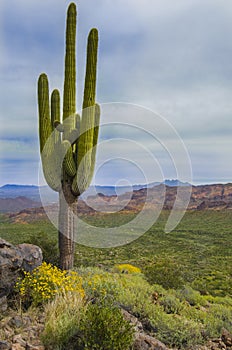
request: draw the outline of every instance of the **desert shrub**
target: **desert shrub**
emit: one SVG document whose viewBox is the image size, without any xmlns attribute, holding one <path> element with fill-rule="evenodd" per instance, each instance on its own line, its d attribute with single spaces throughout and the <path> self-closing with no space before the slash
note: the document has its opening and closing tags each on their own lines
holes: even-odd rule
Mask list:
<svg viewBox="0 0 232 350">
<path fill-rule="evenodd" d="M 53 265 L 58 265 L 58 259 L 59 261 L 58 254 L 58 246 L 57 239 L 56 239 L 50 234 L 49 234 L 42 231 L 36 234 L 30 235 L 30 236 L 25 242 L 39 246 L 41 248 L 43 255 L 43 260 L 48 263 L 55 264 Z"/>
<path fill-rule="evenodd" d="M 225 305 L 221 304 L 216 304 L 215 298 L 211 296 L 210 300 L 214 302 L 212 303 L 206 298 L 207 303 L 206 307 L 197 305 L 193 306 L 184 307 L 181 313 L 182 316 L 188 318 L 186 319 L 192 320 L 202 325 L 202 334 L 205 339 L 211 338 L 220 337 L 223 327 L 231 331 L 232 331 L 232 308 L 229 304 Z"/>
<path fill-rule="evenodd" d="M 45 324 L 44 329 L 41 336 L 43 343 L 48 350 L 52 350 L 71 349 L 71 345 L 79 328 L 80 322 L 84 315 L 86 311 L 86 306 L 82 297 L 78 293 L 72 292 L 66 292 L 61 294 L 57 294 L 54 300 L 48 303 L 45 307 Z"/>
<path fill-rule="evenodd" d="M 85 294 L 82 285 L 82 279 L 76 272 L 72 271 L 63 271 L 56 267 L 50 264 L 43 262 L 41 266 L 38 267 L 31 272 L 24 272 L 24 278 L 19 280 L 16 285 L 16 287 L 19 291 L 21 297 L 23 301 L 27 303 L 31 301 L 33 305 L 38 305 L 53 298 L 58 293 L 71 291 L 76 292 L 83 298 Z"/>
<path fill-rule="evenodd" d="M 133 342 L 133 336 L 134 332 L 132 327 L 128 322 L 124 320 L 123 316 L 120 310 L 113 305 L 107 306 L 100 303 L 95 304 L 89 303 L 86 304 L 83 299 L 77 293 L 69 292 L 68 293 L 58 294 L 53 301 L 49 302 L 45 307 L 45 326 L 41 338 L 47 350 L 72 350 L 76 349 L 83 350 L 109 350 L 113 349 L 118 350 L 128 350 Z"/>
<path fill-rule="evenodd" d="M 158 311 L 152 315 L 154 316 L 150 318 L 153 325 L 156 330 L 156 337 L 170 347 L 174 347 L 180 349 L 185 349 L 187 348 L 203 342 L 202 331 L 202 325 L 196 322 L 187 319 L 183 317 L 178 317 L 172 314 L 167 314 L 163 312 L 159 309 L 156 310 Z"/>
<path fill-rule="evenodd" d="M 140 268 L 137 267 L 133 265 L 129 264 L 118 264 L 114 266 L 114 268 L 115 272 L 131 274 L 134 274 L 141 273 L 141 272 Z"/>
<path fill-rule="evenodd" d="M 164 310 L 167 314 L 179 314 L 183 308 L 183 305 L 178 298 L 171 294 L 167 294 L 159 299 L 159 304 L 163 306 Z"/>
<path fill-rule="evenodd" d="M 201 305 L 202 306 L 206 306 L 208 303 L 206 299 L 201 295 L 199 291 L 195 290 L 189 286 L 185 286 L 177 292 L 178 297 L 183 301 L 183 300 L 188 302 L 191 306 Z"/>
<path fill-rule="evenodd" d="M 95 304 L 90 304 L 88 307 L 84 317 L 81 321 L 80 326 L 81 341 L 78 343 L 83 346 L 83 349 L 90 350 L 113 350 L 128 350 L 133 342 L 133 334 L 134 332 L 131 325 L 124 319 L 122 314 L 120 310 L 115 307 L 111 307 L 103 305 Z"/>
<path fill-rule="evenodd" d="M 117 301 L 121 304 L 129 308 L 136 316 L 142 317 L 146 317 L 150 314 L 151 309 L 154 305 L 152 296 L 154 292 L 154 288 L 146 281 L 142 275 L 120 275 L 120 283 L 121 287 L 117 296 Z"/>
<path fill-rule="evenodd" d="M 110 273 L 98 268 L 93 268 L 87 267 L 89 268 L 82 268 L 78 269 L 78 274 L 82 276 L 83 286 L 87 300 L 106 300 L 106 299 L 110 301 L 115 300 L 119 292 L 121 287 L 120 280 L 120 275 Z"/>
<path fill-rule="evenodd" d="M 232 296 L 232 280 L 230 275 L 226 275 L 226 274 L 219 271 L 212 271 L 207 274 L 207 275 L 196 278 L 192 284 L 193 288 L 200 291 L 201 294 L 205 294 L 207 295 L 211 294 L 213 296 L 224 297 L 228 295 Z"/>
<path fill-rule="evenodd" d="M 145 275 L 147 279 L 150 284 L 158 284 L 162 285 L 165 289 L 169 289 L 171 288 L 176 289 L 180 288 L 184 285 L 183 272 L 183 268 L 176 261 L 176 260 L 170 257 L 159 257 L 154 263 L 145 267 L 144 272 Z"/>
<path fill-rule="evenodd" d="M 224 298 L 204 296 L 189 286 L 185 286 L 178 290 L 167 290 L 159 284 L 149 284 L 142 274 L 126 274 L 107 272 L 101 269 L 93 268 L 82 268 L 77 271 L 82 277 L 87 299 L 95 303 L 96 307 L 107 308 L 111 308 L 117 305 L 123 306 L 142 321 L 147 322 L 154 335 L 168 346 L 183 349 L 194 346 L 201 343 L 210 337 L 219 337 L 222 327 L 231 329 L 231 298 L 228 297 L 228 302 L 223 305 Z M 221 304 L 217 304 L 216 300 L 221 302 Z"/>
<path fill-rule="evenodd" d="M 146 315 L 153 302 L 152 295 L 158 287 L 163 290 L 161 286 L 156 286 L 156 289 L 147 282 L 142 274 L 123 274 L 107 272 L 97 268 L 82 268 L 77 270 L 83 279 L 83 286 L 88 300 L 98 300 L 107 299 L 112 302 L 126 306 L 136 313 L 142 313 Z"/>
<path fill-rule="evenodd" d="M 214 304 L 219 304 L 232 307 L 232 298 L 228 296 L 222 297 L 214 297 L 211 295 L 204 295 L 203 297 L 206 301 L 211 303 Z"/>
<path fill-rule="evenodd" d="M 207 329 L 209 333 L 209 336 L 212 337 L 221 335 L 222 328 L 226 328 L 229 332 L 232 332 L 232 307 L 230 307 L 222 305 L 211 305 L 208 312 L 208 317 L 206 321 Z M 211 326 L 214 325 L 214 327 Z"/>
</svg>

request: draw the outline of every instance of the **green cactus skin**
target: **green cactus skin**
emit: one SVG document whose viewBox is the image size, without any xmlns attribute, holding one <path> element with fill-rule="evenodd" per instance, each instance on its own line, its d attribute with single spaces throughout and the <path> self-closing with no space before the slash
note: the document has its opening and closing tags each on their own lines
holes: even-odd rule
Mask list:
<svg viewBox="0 0 232 350">
<path fill-rule="evenodd" d="M 45 178 L 49 186 L 54 190 L 59 192 L 59 235 L 60 267 L 63 269 L 71 269 L 73 266 L 74 248 L 74 213 L 76 210 L 78 196 L 88 188 L 94 173 L 94 169 L 98 136 L 100 115 L 100 107 L 95 103 L 96 87 L 97 63 L 98 39 L 98 31 L 94 28 L 89 32 L 87 47 L 86 70 L 83 102 L 82 107 L 82 118 L 76 112 L 76 19 L 77 13 L 75 3 L 70 3 L 67 13 L 66 33 L 65 70 L 64 79 L 63 102 L 63 114 L 61 123 L 60 108 L 60 95 L 57 89 L 53 90 L 51 97 L 51 106 L 49 103 L 49 86 L 46 74 L 41 74 L 38 81 L 39 137 L 40 135 L 40 149 L 43 168 Z"/>
<path fill-rule="evenodd" d="M 77 17 L 76 5 L 72 2 L 69 6 L 67 13 L 66 37 L 66 43 L 65 66 L 65 77 L 64 81 L 63 104 L 63 121 L 71 115 L 75 114 L 76 110 L 76 15 Z"/>
<path fill-rule="evenodd" d="M 39 124 L 40 146 L 40 152 L 42 152 L 45 144 L 47 140 L 51 134 L 52 130 L 50 118 L 49 99 L 49 87 L 48 80 L 47 76 L 44 73 L 40 75 L 38 82 L 38 96 L 39 118 Z"/>
<path fill-rule="evenodd" d="M 77 195 L 82 193 L 88 188 L 89 184 L 91 170 L 92 164 L 92 155 L 94 134 L 95 114 L 95 105 L 96 83 L 97 52 L 98 46 L 98 33 L 95 28 L 90 31 L 88 38 L 86 70 L 83 106 L 82 118 L 80 126 L 80 135 L 78 144 L 77 163 L 81 166 L 77 174 L 74 179 L 72 187 L 72 191 Z"/>
</svg>

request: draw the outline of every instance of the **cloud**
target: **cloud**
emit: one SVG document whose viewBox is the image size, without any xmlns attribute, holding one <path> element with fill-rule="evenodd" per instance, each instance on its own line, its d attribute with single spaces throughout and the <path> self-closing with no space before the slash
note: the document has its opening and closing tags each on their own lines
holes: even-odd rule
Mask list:
<svg viewBox="0 0 232 350">
<path fill-rule="evenodd" d="M 228 0 L 180 0 L 176 2 L 169 0 L 121 0 L 114 2 L 107 0 L 99 0 L 97 4 L 95 0 L 79 0 L 78 5 L 78 34 L 77 38 L 78 54 L 78 108 L 80 108 L 83 92 L 87 35 L 91 27 L 98 27 L 100 35 L 98 69 L 97 97 L 100 102 L 121 101 L 142 105 L 158 112 L 173 124 L 186 144 L 192 160 L 195 181 L 214 177 L 229 178 L 228 151 L 231 147 L 231 111 L 232 71 L 231 67 L 232 45 L 230 38 L 232 34 L 232 8 Z M 20 157 L 22 162 L 30 157 L 36 162 L 38 158 L 38 126 L 36 86 L 39 74 L 44 71 L 48 73 L 51 90 L 56 87 L 63 89 L 64 42 L 65 14 L 69 1 L 48 0 L 44 2 L 23 0 L 1 0 L 1 34 L 0 38 L 1 56 L 0 62 L 1 76 L 0 98 L 1 102 L 1 127 L 0 134 L 2 139 L 5 157 L 1 164 L 5 167 L 7 157 L 11 158 L 15 148 L 15 141 L 30 140 L 24 143 Z M 142 136 L 136 135 L 148 146 L 148 140 Z M 107 137 L 111 138 L 117 132 L 110 130 Z M 120 132 L 126 137 L 130 131 L 125 129 Z M 150 127 L 144 119 L 145 130 Z M 36 151 L 30 153 L 31 147 L 35 147 Z"/>
</svg>

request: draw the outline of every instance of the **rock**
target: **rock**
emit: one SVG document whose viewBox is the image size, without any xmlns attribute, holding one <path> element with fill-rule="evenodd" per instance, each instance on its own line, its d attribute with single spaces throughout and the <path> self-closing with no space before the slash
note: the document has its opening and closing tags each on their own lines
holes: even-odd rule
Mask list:
<svg viewBox="0 0 232 350">
<path fill-rule="evenodd" d="M 1 341 L 0 339 L 0 350 L 10 350 L 11 348 L 11 344 L 7 341 Z"/>
<path fill-rule="evenodd" d="M 23 244 L 19 244 L 17 247 L 22 256 L 23 260 L 22 264 L 22 268 L 27 271 L 30 272 L 35 268 L 41 265 L 43 257 L 42 254 L 42 250 L 37 246 L 31 244 L 27 244 L 25 243 Z"/>
<path fill-rule="evenodd" d="M 221 338 L 224 344 L 229 347 L 232 347 L 232 336 L 231 332 L 230 334 L 228 330 L 224 329 L 222 330 L 222 334 Z"/>
<path fill-rule="evenodd" d="M 14 286 L 18 278 L 22 273 L 22 269 L 25 269 L 27 271 L 31 271 L 42 263 L 42 252 L 40 248 L 34 245 L 28 244 L 22 244 L 15 246 L 8 242 L 0 238 L 0 298 L 7 296 L 14 291 Z"/>
<path fill-rule="evenodd" d="M 161 342 L 153 337 L 150 336 L 144 333 L 136 333 L 135 337 L 135 341 L 133 347 L 134 350 L 168 350 L 168 348 Z"/>
<path fill-rule="evenodd" d="M 16 344 L 12 344 L 11 350 L 26 350 L 24 349 L 26 348 L 18 343 L 14 343 Z"/>
<path fill-rule="evenodd" d="M 12 340 L 14 342 L 12 343 L 17 343 L 21 345 L 22 346 L 26 347 L 26 341 L 23 339 L 21 334 L 18 334 L 14 336 Z"/>
<path fill-rule="evenodd" d="M 133 325 L 136 332 L 142 331 L 143 329 L 142 323 L 133 315 L 129 313 L 129 312 L 122 308 L 121 307 L 121 311 L 125 320 L 127 321 L 132 325 Z"/>
<path fill-rule="evenodd" d="M 0 313 L 4 313 L 7 309 L 8 307 L 7 298 L 8 297 L 4 296 L 0 298 Z"/>
<path fill-rule="evenodd" d="M 10 294 L 12 291 L 16 280 L 19 275 L 17 272 L 20 268 L 22 265 L 23 260 L 21 254 L 18 252 L 16 247 L 9 243 L 4 240 L 0 239 L 0 297 Z"/>
<path fill-rule="evenodd" d="M 14 327 L 19 328 L 23 326 L 23 320 L 21 316 L 16 315 L 10 319 L 9 324 L 10 326 Z"/>
</svg>

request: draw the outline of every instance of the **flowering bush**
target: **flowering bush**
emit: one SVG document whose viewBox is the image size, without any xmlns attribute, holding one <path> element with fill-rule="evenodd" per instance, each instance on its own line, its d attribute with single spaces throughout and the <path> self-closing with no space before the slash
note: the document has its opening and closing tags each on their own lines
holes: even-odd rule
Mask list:
<svg viewBox="0 0 232 350">
<path fill-rule="evenodd" d="M 119 265 L 115 265 L 115 270 L 116 272 L 132 274 L 137 273 L 141 273 L 141 272 L 140 268 L 137 267 L 130 264 L 117 264 Z"/>
<path fill-rule="evenodd" d="M 110 299 L 115 298 L 118 293 L 119 293 L 121 286 L 120 282 L 117 275 L 116 276 L 112 274 L 103 271 L 99 271 L 95 273 L 88 273 L 83 276 L 83 287 L 85 291 L 87 299 L 91 299 L 96 298 L 100 300 L 107 299 L 105 298 Z"/>
<path fill-rule="evenodd" d="M 43 261 L 42 265 L 33 270 L 31 273 L 27 272 L 24 272 L 25 277 L 17 282 L 16 287 L 19 291 L 21 296 L 24 301 L 31 301 L 35 305 L 39 304 L 52 299 L 57 293 L 68 292 L 72 292 L 79 293 L 82 298 L 86 295 L 82 286 L 82 279 L 77 272 L 71 271 L 63 271 L 56 267 Z"/>
</svg>

